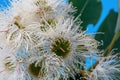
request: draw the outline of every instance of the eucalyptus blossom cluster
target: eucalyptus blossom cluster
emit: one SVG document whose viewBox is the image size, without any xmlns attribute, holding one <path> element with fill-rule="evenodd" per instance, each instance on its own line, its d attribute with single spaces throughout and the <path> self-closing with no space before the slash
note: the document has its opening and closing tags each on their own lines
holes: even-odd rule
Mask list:
<svg viewBox="0 0 120 80">
<path fill-rule="evenodd" d="M 73 15 L 76 10 L 73 8 L 72 4 L 64 4 L 62 1 L 58 0 L 14 0 L 12 1 L 11 2 L 11 6 L 6 10 L 2 12 L 0 12 L 0 80 L 69 80 L 70 76 L 72 79 L 77 80 L 75 77 L 76 74 L 81 74 L 83 79 L 90 80 L 117 80 L 119 75 L 120 75 L 120 65 L 116 62 L 112 62 L 117 59 L 114 55 L 114 57 L 101 57 L 101 55 L 98 59 L 98 64 L 92 70 L 86 71 L 85 68 L 86 64 L 85 63 L 86 58 L 93 58 L 93 54 L 99 56 L 100 51 L 98 49 L 98 45 L 99 47 L 100 43 L 80 29 L 80 24 L 81 26 L 82 21 L 78 19 L 79 15 L 76 19 Z"/>
</svg>

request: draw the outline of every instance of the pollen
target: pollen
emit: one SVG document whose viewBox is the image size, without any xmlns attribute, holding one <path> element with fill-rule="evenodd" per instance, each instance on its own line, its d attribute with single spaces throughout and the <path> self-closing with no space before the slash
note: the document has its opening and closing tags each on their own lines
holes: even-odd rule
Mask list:
<svg viewBox="0 0 120 80">
<path fill-rule="evenodd" d="M 35 5 L 37 6 L 41 5 L 39 4 L 46 5 L 47 4 L 46 0 L 37 0 L 39 1 L 35 2 Z"/>
<path fill-rule="evenodd" d="M 5 69 L 9 71 L 13 71 L 15 68 L 15 64 L 12 60 L 11 62 L 11 57 L 9 56 L 4 59 L 4 63 Z"/>
<path fill-rule="evenodd" d="M 17 21 L 15 21 L 14 24 L 20 29 L 24 29 L 25 27 Z"/>
<path fill-rule="evenodd" d="M 41 25 L 40 30 L 45 32 L 50 28 L 46 25 L 51 25 L 52 29 L 53 27 L 54 29 L 57 22 L 53 19 L 48 19 L 50 20 L 46 20 L 46 22 L 44 21 L 41 22 L 42 26 Z"/>
</svg>

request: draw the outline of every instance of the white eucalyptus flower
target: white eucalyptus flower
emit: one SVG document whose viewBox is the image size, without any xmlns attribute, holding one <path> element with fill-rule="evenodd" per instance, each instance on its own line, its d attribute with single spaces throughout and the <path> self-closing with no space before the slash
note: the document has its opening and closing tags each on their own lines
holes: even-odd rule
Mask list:
<svg viewBox="0 0 120 80">
<path fill-rule="evenodd" d="M 90 75 L 89 74 L 88 80 L 120 80 L 120 76 L 119 78 L 120 74 L 120 62 L 118 58 L 119 57 L 113 56 L 107 56 L 109 57 L 105 57 L 99 60 L 99 62 L 95 68 L 94 70 L 93 68 L 93 70 Z"/>
<path fill-rule="evenodd" d="M 58 79 L 66 80 L 70 77 L 74 77 L 74 69 L 79 69 L 81 66 L 84 67 L 84 64 L 85 58 L 87 54 L 96 53 L 98 52 L 98 42 L 90 36 L 86 34 L 79 29 L 81 22 L 76 19 L 73 19 L 72 15 L 71 15 L 74 11 L 71 4 L 65 4 L 67 5 L 62 4 L 62 1 L 54 0 L 13 0 L 11 3 L 12 6 L 4 13 L 0 13 L 0 56 L 0 68 L 0 80 L 60 80 Z M 19 50 L 24 52 L 27 54 L 23 55 L 21 51 L 19 56 L 17 52 Z"/>
<path fill-rule="evenodd" d="M 5 40 L 4 41 L 7 46 L 12 48 L 12 49 L 17 51 L 18 49 L 22 47 L 25 51 L 29 51 L 27 50 L 36 45 L 38 40 L 39 40 L 40 36 L 40 26 L 41 26 L 40 24 L 36 22 L 37 23 L 32 23 L 28 25 L 26 25 L 26 26 L 21 23 L 20 20 L 21 22 L 21 17 L 19 16 L 17 16 L 13 18 L 8 16 L 9 15 L 4 14 L 4 16 L 3 17 L 1 13 L 0 17 L 1 16 L 0 22 L 1 20 L 0 27 L 1 27 L 0 32 L 1 39 L 0 40 L 2 44 L 4 42 L 1 40 Z M 3 20 L 5 21 L 2 21 Z"/>
<path fill-rule="evenodd" d="M 56 22 L 56 17 L 58 20 L 58 17 L 63 16 L 69 16 L 64 14 L 68 14 L 69 12 L 73 12 L 72 7 L 69 6 L 71 5 L 65 4 L 67 5 L 62 4 L 62 1 L 60 0 L 13 0 L 12 2 L 11 0 L 11 5 L 13 5 L 9 7 L 8 11 L 6 11 L 6 14 L 14 18 L 14 17 L 18 16 L 22 17 L 21 18 L 20 24 L 21 23 L 25 26 L 31 24 L 35 22 L 45 23 L 44 20 L 44 19 L 48 21 L 48 23 L 50 19 L 51 20 L 55 22 Z"/>
<path fill-rule="evenodd" d="M 51 17 L 52 18 L 52 17 L 55 18 L 57 16 L 61 15 L 63 11 L 63 12 L 68 14 L 68 12 L 72 12 L 73 10 L 72 10 L 72 7 L 71 8 L 69 4 L 63 4 L 62 0 L 36 0 L 35 4 L 36 4 L 36 6 L 38 6 L 38 13 L 39 15 L 43 15 L 41 17 L 43 17 L 47 19 L 48 18 L 49 19 Z M 69 6 L 69 9 L 68 6 Z M 67 9 L 66 9 L 67 8 Z M 71 11 L 70 10 L 71 10 Z M 48 17 L 49 17 L 49 18 Z"/>
<path fill-rule="evenodd" d="M 82 61 L 83 62 L 85 60 L 84 55 L 90 53 L 88 54 L 93 53 L 97 53 L 98 51 L 97 46 L 98 48 L 98 42 L 90 36 L 86 34 L 80 30 L 79 29 L 81 21 L 79 22 L 76 21 L 72 18 L 69 18 L 65 19 L 60 19 L 59 21 L 54 28 L 51 27 L 50 29 L 45 32 L 41 33 L 44 37 L 46 42 L 47 41 L 48 43 L 49 44 L 44 46 L 48 49 L 47 51 L 51 53 L 56 54 L 58 56 L 62 57 L 66 64 L 67 64 L 73 67 L 74 68 L 76 68 L 77 65 L 83 65 Z"/>
<path fill-rule="evenodd" d="M 68 7 L 64 9 L 65 6 L 60 5 L 61 3 L 61 1 L 58 2 L 53 0 L 35 0 L 13 0 L 11 3 L 12 5 L 4 15 L 3 17 L 3 14 L 0 14 L 1 17 L 0 22 L 1 20 L 0 27 L 1 27 L 0 31 L 0 35 L 5 36 L 6 39 L 4 39 L 8 41 L 6 43 L 8 46 L 9 44 L 12 49 L 17 50 L 22 47 L 27 51 L 32 47 L 36 45 L 38 40 L 41 38 L 40 30 L 42 30 L 43 32 L 44 27 L 51 25 L 51 26 L 55 26 L 59 17 L 65 18 L 63 17 L 66 15 L 62 15 L 60 16 L 60 13 L 58 9 L 56 8 L 60 7 L 63 11 L 62 14 L 65 14 L 70 11 L 71 8 L 68 4 Z M 37 15 L 38 8 L 43 14 L 44 14 L 45 11 L 45 15 L 42 15 L 43 16 Z M 47 8 L 51 8 L 52 9 L 47 9 Z M 40 9 L 43 8 L 43 10 Z M 54 3 L 54 7 L 53 5 Z M 49 16 L 46 16 L 47 15 Z M 49 18 L 50 17 L 52 18 Z"/>
<path fill-rule="evenodd" d="M 38 15 L 37 17 L 35 12 L 37 11 L 37 6 L 34 4 L 35 0 L 15 0 L 11 1 L 11 7 L 10 5 L 8 11 L 6 11 L 6 15 L 10 16 L 12 18 L 17 18 L 19 16 L 21 20 L 18 22 L 20 23 L 24 26 L 27 26 L 35 22 L 39 22 L 39 20 Z"/>
<path fill-rule="evenodd" d="M 28 62 L 27 65 L 27 70 L 29 73 L 33 78 L 33 79 L 37 80 L 35 79 L 44 80 L 60 80 L 58 79 L 63 78 L 63 80 L 69 79 L 67 78 L 73 73 L 70 73 L 70 71 L 67 67 L 66 65 L 65 67 L 65 65 L 62 60 L 63 59 L 58 58 L 56 55 L 52 54 L 44 53 L 44 54 L 40 56 L 41 55 L 38 55 L 34 56 L 36 55 L 30 56 L 30 57 L 27 62 Z"/>
<path fill-rule="evenodd" d="M 41 27 L 42 31 L 46 30 L 45 31 L 49 29 L 49 25 L 51 25 L 53 27 L 56 25 L 60 18 L 62 18 L 71 17 L 70 13 L 71 15 L 74 11 L 75 13 L 75 11 L 72 6 L 71 4 L 62 4 L 64 3 L 60 0 L 37 0 L 36 3 L 37 7 L 38 5 L 37 15 L 39 15 L 41 21 L 40 22 L 43 26 Z M 46 28 L 48 29 L 45 29 Z"/>
<path fill-rule="evenodd" d="M 26 74 L 24 70 L 24 69 L 21 64 L 21 60 L 18 59 L 14 53 L 13 54 L 11 50 L 10 52 L 7 48 L 3 50 L 0 52 L 0 55 L 3 55 L 1 56 L 0 57 L 0 80 L 27 80 L 25 79 L 29 78 Z"/>
</svg>

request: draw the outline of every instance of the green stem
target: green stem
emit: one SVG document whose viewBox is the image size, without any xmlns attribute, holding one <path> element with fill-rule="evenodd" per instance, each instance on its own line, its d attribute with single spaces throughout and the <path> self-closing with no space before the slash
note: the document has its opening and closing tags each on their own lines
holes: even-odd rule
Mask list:
<svg viewBox="0 0 120 80">
<path fill-rule="evenodd" d="M 120 35 L 120 31 L 118 32 L 116 32 L 110 45 L 108 51 L 108 55 L 110 53 L 114 45 L 114 44 L 119 37 Z"/>
<path fill-rule="evenodd" d="M 111 50 L 112 50 L 115 43 L 118 39 L 120 36 L 120 31 L 116 32 L 112 40 L 112 41 L 103 54 L 103 56 L 106 56 L 110 54 Z"/>
</svg>

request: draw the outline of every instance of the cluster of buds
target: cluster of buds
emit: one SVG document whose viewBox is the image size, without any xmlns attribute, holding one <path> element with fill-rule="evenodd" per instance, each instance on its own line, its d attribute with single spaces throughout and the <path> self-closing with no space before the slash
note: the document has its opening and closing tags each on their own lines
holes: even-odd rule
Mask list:
<svg viewBox="0 0 120 80">
<path fill-rule="evenodd" d="M 83 74 L 83 70 L 85 70 L 85 62 L 86 58 L 92 58 L 91 54 L 92 55 L 99 53 L 99 51 L 97 48 L 100 44 L 100 43 L 80 29 L 80 26 L 81 22 L 78 18 L 74 18 L 72 14 L 76 11 L 75 10 L 72 5 L 73 4 L 66 4 L 59 0 L 13 0 L 12 2 L 11 0 L 11 5 L 6 11 L 0 12 L 0 80 L 67 80 L 71 77 L 75 80 L 76 80 L 75 76 L 77 73 L 82 74 Z M 102 57 L 102 59 L 100 58 L 99 64 L 89 73 L 84 73 L 87 75 L 83 75 L 81 76 L 85 79 L 92 80 L 100 80 L 98 79 L 107 80 L 113 80 L 112 77 L 114 75 L 110 76 L 108 75 L 111 73 L 110 69 L 114 72 L 120 72 L 120 64 L 115 66 L 111 63 L 106 63 Z M 111 57 L 108 61 L 109 62 L 110 62 Z M 105 67 L 107 66 L 111 68 L 109 68 Z M 115 79 L 116 80 L 117 77 L 114 77 Z"/>
</svg>

